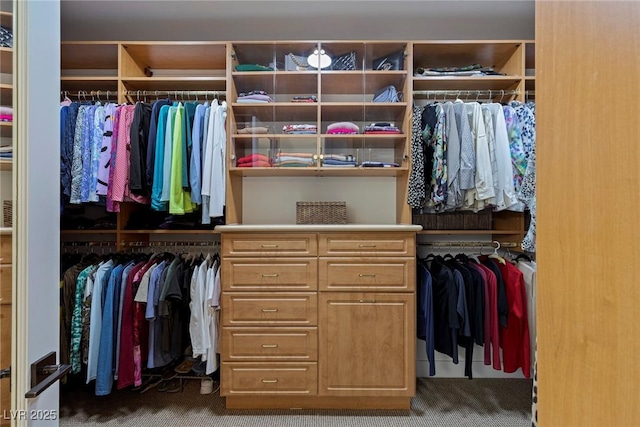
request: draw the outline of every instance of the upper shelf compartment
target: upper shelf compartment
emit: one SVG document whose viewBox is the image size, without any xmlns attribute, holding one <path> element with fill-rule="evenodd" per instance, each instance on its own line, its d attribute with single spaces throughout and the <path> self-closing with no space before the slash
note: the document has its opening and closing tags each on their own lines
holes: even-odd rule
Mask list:
<svg viewBox="0 0 640 427">
<path fill-rule="evenodd" d="M 524 74 L 524 44 L 519 41 L 490 41 L 448 42 L 435 42 L 413 43 L 413 56 L 414 90 L 430 90 L 434 89 L 455 90 L 477 89 L 482 90 L 501 90 L 513 89 L 519 82 Z M 481 74 L 457 73 L 445 72 L 439 74 L 427 71 L 420 74 L 416 71 L 431 69 L 446 69 L 467 67 L 477 64 L 484 68 L 491 68 L 495 73 Z"/>
<path fill-rule="evenodd" d="M 61 42 L 61 89 L 65 91 L 112 91 L 117 92 L 118 66 L 118 44 L 114 42 Z"/>
<path fill-rule="evenodd" d="M 128 42 L 122 44 L 120 48 L 120 73 L 124 87 L 128 90 L 226 90 L 226 43 L 214 42 Z"/>
</svg>

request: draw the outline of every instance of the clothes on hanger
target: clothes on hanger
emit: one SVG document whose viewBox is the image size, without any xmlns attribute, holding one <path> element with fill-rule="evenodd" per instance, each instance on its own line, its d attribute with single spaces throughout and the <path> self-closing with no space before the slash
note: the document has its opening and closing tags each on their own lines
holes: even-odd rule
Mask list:
<svg viewBox="0 0 640 427">
<path fill-rule="evenodd" d="M 165 253 L 147 255 L 117 253 L 100 258 L 96 256 L 85 257 L 65 271 L 61 282 L 63 297 L 61 325 L 61 358 L 72 365 L 72 374 L 86 374 L 86 384 L 95 380 L 95 395 L 109 395 L 114 388 L 122 389 L 141 385 L 143 371 L 155 372 L 176 365 L 184 355 L 205 364 L 204 374 L 211 374 L 218 369 L 220 326 L 219 312 L 221 287 L 219 254 L 211 253 L 207 257 Z"/>
<path fill-rule="evenodd" d="M 223 217 L 225 201 L 224 185 L 226 141 L 226 101 L 201 104 L 197 102 L 173 102 L 167 98 L 152 103 L 140 102 L 130 105 L 73 102 L 61 106 L 61 188 L 63 201 L 74 204 L 87 203 L 104 204 L 108 212 L 118 212 L 123 201 L 151 205 L 152 209 L 178 215 L 189 213 L 202 206 L 204 224 L 210 223 L 210 218 Z M 204 207 L 203 194 L 207 202 Z"/>
<path fill-rule="evenodd" d="M 533 346 L 529 328 L 531 317 L 528 312 L 535 309 L 530 285 L 526 285 L 522 268 L 528 271 L 527 281 L 531 282 L 531 264 L 518 266 L 506 261 L 504 265 L 496 259 L 486 256 L 479 256 L 479 262 L 469 257 L 430 256 L 417 262 L 417 338 L 425 340 L 430 376 L 436 375 L 434 351 L 448 355 L 455 365 L 459 363 L 459 346 L 465 349 L 465 376 L 473 379 L 472 364 L 475 345 L 484 346 L 483 359 L 485 365 L 510 373 L 521 370 L 527 379 L 531 374 L 531 350 Z"/>
<path fill-rule="evenodd" d="M 495 103 L 464 102 L 457 100 L 453 102 L 432 103 L 425 106 L 414 105 L 411 144 L 412 161 L 407 202 L 418 213 L 437 213 L 465 210 L 476 212 L 489 208 L 495 211 L 508 210 L 521 212 L 528 208 L 532 214 L 531 225 L 523 242 L 523 248 L 527 251 L 535 252 L 535 104 L 514 101 L 507 105 Z"/>
</svg>

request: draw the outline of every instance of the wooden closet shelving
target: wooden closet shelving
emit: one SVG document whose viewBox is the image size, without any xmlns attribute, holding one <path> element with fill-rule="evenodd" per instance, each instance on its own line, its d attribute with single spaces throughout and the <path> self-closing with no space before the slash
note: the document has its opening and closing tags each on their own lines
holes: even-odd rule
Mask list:
<svg viewBox="0 0 640 427">
<path fill-rule="evenodd" d="M 468 41 L 331 41 L 154 42 L 150 41 L 63 42 L 61 49 L 62 91 L 100 91 L 97 98 L 136 101 L 136 91 L 146 91 L 145 99 L 153 98 L 152 91 L 175 91 L 175 98 L 181 99 L 181 91 L 196 90 L 220 91 L 228 100 L 227 195 L 227 223 L 244 223 L 243 202 L 246 178 L 265 177 L 289 179 L 321 177 L 388 178 L 395 180 L 396 194 L 394 204 L 397 208 L 395 224 L 411 224 L 411 211 L 406 204 L 410 159 L 411 110 L 415 92 L 438 90 L 455 91 L 494 91 L 493 100 L 501 100 L 500 91 L 518 91 L 511 99 L 523 100 L 534 97 L 535 75 L 529 75 L 535 67 L 534 44 L 531 40 Z M 282 71 L 285 54 L 292 53 L 306 55 L 319 46 L 334 56 L 352 51 L 356 52 L 357 69 L 353 71 L 320 70 Z M 270 154 L 295 147 L 318 156 L 315 165 L 307 168 L 236 168 L 236 160 L 256 148 Z M 378 155 L 401 165 L 397 168 L 322 168 L 321 154 L 348 151 Z M 375 121 L 394 122 L 404 132 L 399 135 L 331 135 L 326 133 L 327 124 L 341 120 L 352 121 L 362 126 Z M 475 64 L 492 67 L 505 75 L 470 77 L 413 76 L 416 67 L 445 67 Z M 403 70 L 372 71 L 372 59 L 404 48 L 406 56 Z M 276 102 L 265 104 L 246 104 L 236 102 L 238 94 L 259 88 L 268 92 Z M 371 103 L 374 91 L 392 84 L 405 96 L 399 103 Z M 316 123 L 319 133 L 312 135 L 282 134 L 282 125 L 294 123 Z M 264 135 L 239 134 L 236 130 L 253 122 L 269 126 L 269 133 Z M 234 66 L 239 63 L 271 65 L 275 62 L 280 69 L 273 71 L 236 71 Z M 297 95 L 316 95 L 317 103 L 293 103 L 290 98 Z M 160 233 L 164 230 L 142 230 L 136 234 Z M 0 131 L 7 134 L 11 125 L 0 125 Z M 124 211 L 121 222 L 125 225 L 129 210 Z M 506 229 L 524 233 L 518 226 Z M 131 230 L 118 229 L 119 233 L 132 234 Z M 190 234 L 177 229 L 175 234 Z M 463 235 L 464 230 L 452 230 Z"/>
<path fill-rule="evenodd" d="M 9 224 L 0 223 L 0 366 L 4 368 L 11 366 L 12 350 L 12 311 L 16 311 L 12 307 L 13 297 L 13 277 L 12 250 L 13 229 L 9 228 Z M 13 74 L 14 52 L 13 48 L 0 47 L 0 105 L 16 107 L 13 103 L 13 84 L 15 80 Z M 8 186 L 3 186 L 9 193 L 0 195 L 2 200 L 15 200 L 11 182 L 13 178 L 13 159 L 0 159 L 0 181 L 8 180 Z M 11 411 L 11 398 L 12 378 L 5 378 L 0 381 L 0 409 L 5 415 Z M 2 145 L 9 143 L 15 148 L 16 140 L 14 136 L 13 122 L 0 122 L 0 136 L 3 140 Z M 0 14 L 0 25 L 5 28 L 13 29 L 13 12 L 2 10 Z M 11 426 L 10 417 L 5 417 L 0 418 L 0 426 Z"/>
</svg>

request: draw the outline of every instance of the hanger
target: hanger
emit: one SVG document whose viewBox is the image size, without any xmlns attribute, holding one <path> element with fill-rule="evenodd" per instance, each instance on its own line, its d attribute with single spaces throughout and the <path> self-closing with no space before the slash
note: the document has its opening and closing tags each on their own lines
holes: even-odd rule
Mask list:
<svg viewBox="0 0 640 427">
<path fill-rule="evenodd" d="M 501 246 L 499 242 L 497 241 L 492 241 L 497 245 L 494 249 L 494 251 L 490 256 L 489 254 L 489 258 L 495 259 L 499 262 L 504 265 L 506 265 L 506 260 L 498 254 L 498 250 L 499 250 Z"/>
</svg>

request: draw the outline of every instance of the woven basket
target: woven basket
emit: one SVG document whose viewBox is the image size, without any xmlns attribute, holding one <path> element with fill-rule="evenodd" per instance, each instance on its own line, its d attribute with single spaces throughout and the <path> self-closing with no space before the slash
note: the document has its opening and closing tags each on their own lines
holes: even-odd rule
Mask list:
<svg viewBox="0 0 640 427">
<path fill-rule="evenodd" d="M 347 224 L 346 213 L 346 202 L 336 201 L 331 202 L 296 202 L 296 224 Z"/>
<path fill-rule="evenodd" d="M 12 227 L 12 201 L 10 200 L 4 200 L 3 203 L 3 226 L 6 227 Z"/>
<path fill-rule="evenodd" d="M 492 211 L 488 209 L 476 213 L 468 211 L 462 212 L 449 212 L 434 214 L 413 214 L 413 224 L 422 225 L 425 230 L 490 230 L 492 227 Z"/>
</svg>

